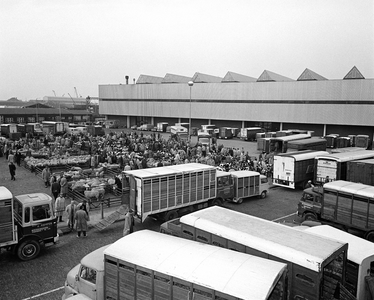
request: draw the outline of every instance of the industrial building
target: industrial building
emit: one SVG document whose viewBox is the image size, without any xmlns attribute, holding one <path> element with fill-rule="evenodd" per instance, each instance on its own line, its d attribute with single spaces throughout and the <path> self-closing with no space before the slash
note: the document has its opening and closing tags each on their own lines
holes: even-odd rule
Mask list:
<svg viewBox="0 0 374 300">
<path fill-rule="evenodd" d="M 311 130 L 320 136 L 335 133 L 342 136 L 362 134 L 369 135 L 373 140 L 374 79 L 366 79 L 357 68 L 353 67 L 342 79 L 329 80 L 311 70 L 307 69 L 296 80 L 265 70 L 259 78 L 255 78 L 231 72 L 227 73 L 223 78 L 199 73 L 195 73 L 192 78 L 170 74 L 160 77 L 141 75 L 135 84 L 121 84 L 99 85 L 99 109 L 101 115 L 106 115 L 108 119 L 119 119 L 125 126 L 129 127 L 136 124 L 166 122 L 173 124 L 179 122 L 191 122 L 193 127 L 198 127 L 203 124 L 213 124 L 219 127 L 224 126 L 240 128 L 258 126 L 270 131 L 293 129 Z M 194 85 L 188 85 L 191 80 Z"/>
</svg>

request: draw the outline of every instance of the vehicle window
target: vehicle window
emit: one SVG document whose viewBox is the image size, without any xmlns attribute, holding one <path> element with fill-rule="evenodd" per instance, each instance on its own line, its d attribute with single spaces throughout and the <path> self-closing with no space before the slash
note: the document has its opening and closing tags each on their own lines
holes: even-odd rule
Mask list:
<svg viewBox="0 0 374 300">
<path fill-rule="evenodd" d="M 31 222 L 30 221 L 30 208 L 28 207 L 26 207 L 25 210 L 24 222 L 27 223 Z"/>
<path fill-rule="evenodd" d="M 261 183 L 263 184 L 268 183 L 268 178 L 261 178 Z"/>
<path fill-rule="evenodd" d="M 94 270 L 88 267 L 86 267 L 82 265 L 81 267 L 80 274 L 80 278 L 84 279 L 85 280 L 95 284 L 96 282 L 96 270 Z"/>
<path fill-rule="evenodd" d="M 15 213 L 19 215 L 21 218 L 22 220 L 22 205 L 19 201 L 15 200 L 13 204 L 14 205 L 14 209 Z"/>
<path fill-rule="evenodd" d="M 45 205 L 40 205 L 32 207 L 33 221 L 36 221 L 50 218 L 50 212 L 49 205 L 47 204 L 43 204 Z"/>
</svg>

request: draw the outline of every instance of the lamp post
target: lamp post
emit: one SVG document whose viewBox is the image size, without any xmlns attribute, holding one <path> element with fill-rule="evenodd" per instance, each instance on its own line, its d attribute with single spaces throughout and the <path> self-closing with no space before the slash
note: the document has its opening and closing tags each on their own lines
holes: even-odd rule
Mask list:
<svg viewBox="0 0 374 300">
<path fill-rule="evenodd" d="M 190 92 L 189 94 L 190 98 L 190 102 L 189 117 L 189 141 L 191 141 L 192 130 L 191 115 L 191 107 L 192 101 L 191 99 L 192 87 L 194 83 L 193 81 L 189 81 L 188 84 L 190 88 Z"/>
</svg>

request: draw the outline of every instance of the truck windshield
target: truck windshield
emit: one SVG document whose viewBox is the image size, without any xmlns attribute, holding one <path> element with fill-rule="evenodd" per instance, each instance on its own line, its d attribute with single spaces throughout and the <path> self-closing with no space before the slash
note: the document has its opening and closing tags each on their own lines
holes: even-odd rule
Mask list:
<svg viewBox="0 0 374 300">
<path fill-rule="evenodd" d="M 47 219 L 51 217 L 51 212 L 48 204 L 43 204 L 45 205 L 40 205 L 32 207 L 33 221 L 37 221 Z"/>
<path fill-rule="evenodd" d="M 81 278 L 94 284 L 96 284 L 96 270 L 90 268 L 82 265 L 81 267 L 80 274 L 80 278 Z"/>
</svg>

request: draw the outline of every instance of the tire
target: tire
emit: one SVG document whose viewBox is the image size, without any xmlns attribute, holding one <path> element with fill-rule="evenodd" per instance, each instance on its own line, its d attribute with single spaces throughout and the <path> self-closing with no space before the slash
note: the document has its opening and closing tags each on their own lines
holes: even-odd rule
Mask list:
<svg viewBox="0 0 374 300">
<path fill-rule="evenodd" d="M 263 199 L 265 199 L 267 195 L 267 193 L 268 192 L 264 191 L 260 194 L 260 198 Z"/>
<path fill-rule="evenodd" d="M 317 221 L 318 219 L 314 213 L 313 213 L 308 212 L 304 214 L 303 217 L 305 221 Z"/>
<path fill-rule="evenodd" d="M 213 199 L 211 202 L 211 206 L 222 206 L 222 200 L 220 199 Z"/>
<path fill-rule="evenodd" d="M 166 212 L 164 216 L 164 220 L 165 222 L 178 218 L 178 212 L 175 210 L 170 211 Z"/>
<path fill-rule="evenodd" d="M 374 231 L 369 231 L 371 232 L 367 232 L 365 235 L 365 239 L 371 242 L 374 242 Z"/>
<path fill-rule="evenodd" d="M 35 240 L 26 240 L 21 243 L 17 249 L 17 255 L 20 260 L 25 261 L 31 260 L 35 258 L 39 255 L 41 248 L 39 243 Z"/>
<path fill-rule="evenodd" d="M 236 203 L 239 204 L 241 204 L 243 201 L 242 197 L 241 199 L 240 197 Z"/>
</svg>

